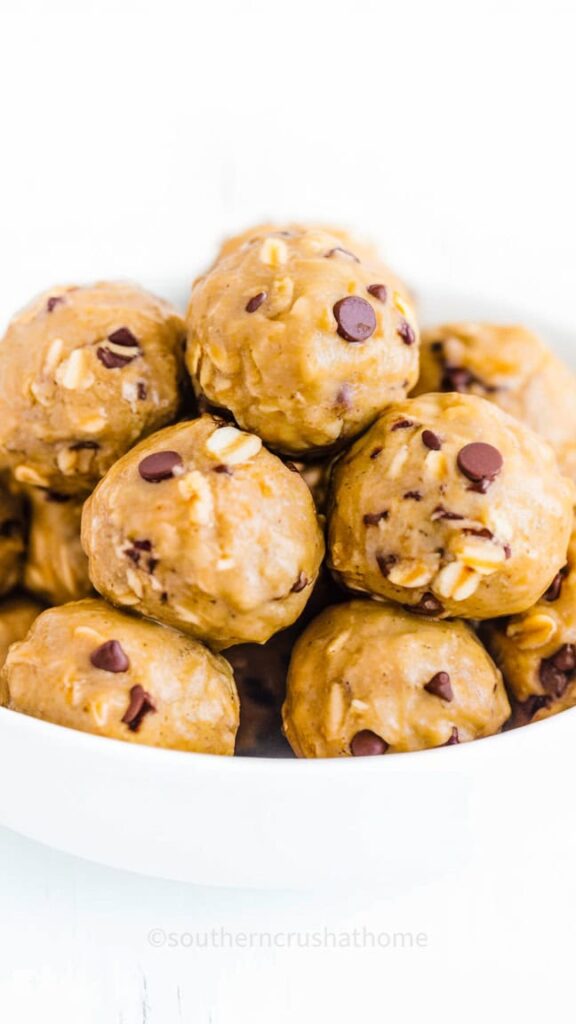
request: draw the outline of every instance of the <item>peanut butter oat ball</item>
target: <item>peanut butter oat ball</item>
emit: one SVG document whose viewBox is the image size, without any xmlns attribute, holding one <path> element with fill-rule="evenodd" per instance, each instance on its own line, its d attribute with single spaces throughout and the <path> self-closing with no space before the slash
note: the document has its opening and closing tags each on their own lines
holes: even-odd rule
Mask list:
<svg viewBox="0 0 576 1024">
<path fill-rule="evenodd" d="M 51 605 L 56 605 L 79 600 L 94 593 L 88 572 L 88 560 L 81 547 L 80 533 L 83 499 L 30 487 L 27 491 L 30 513 L 28 547 L 24 565 L 23 582 L 26 589 L 35 594 Z"/>
<path fill-rule="evenodd" d="M 90 578 L 100 593 L 115 604 L 125 606 L 203 639 L 219 649 L 247 641 L 262 642 L 297 619 L 310 596 L 323 557 L 324 545 L 311 494 L 304 480 L 263 447 L 260 439 L 208 415 L 167 429 L 142 442 L 112 468 L 85 505 L 81 539 L 89 558 Z"/>
<path fill-rule="evenodd" d="M 26 714 L 85 732 L 141 744 L 197 752 L 232 755 L 238 722 L 238 701 L 231 671 L 225 660 L 191 638 L 162 625 L 131 617 L 94 598 L 46 610 L 34 623 L 26 639 L 10 649 L 0 681 L 8 695 L 8 706 Z"/>
<path fill-rule="evenodd" d="M 422 332 L 421 373 L 414 394 L 443 391 L 475 394 L 492 402 L 530 427 L 547 440 L 555 451 L 562 472 L 576 479 L 576 376 L 534 333 L 518 325 L 505 326 L 486 323 L 450 323 Z"/>
<path fill-rule="evenodd" d="M 295 646 L 289 669 L 286 700 L 283 710 L 284 731 L 296 755 L 303 757 L 332 757 L 378 755 L 452 745 L 497 733 L 511 713 L 501 675 L 469 627 L 460 621 L 434 622 L 413 615 L 395 606 L 364 601 L 354 601 L 325 610 L 306 630 Z"/>
<path fill-rule="evenodd" d="M 23 508 L 21 500 L 0 482 L 0 596 L 5 595 L 16 586 L 20 579 L 25 545 L 24 539 L 25 529 Z"/>
<path fill-rule="evenodd" d="M 515 702 L 515 718 L 518 724 L 546 717 L 576 705 L 576 533 L 573 533 L 568 552 L 567 564 L 558 573 L 545 593 L 535 605 L 523 614 L 485 624 L 482 635 L 490 652 L 502 671 L 509 690 Z"/>
<path fill-rule="evenodd" d="M 432 394 L 394 404 L 336 465 L 333 472 L 329 513 L 330 564 L 347 586 L 399 602 L 422 615 L 483 619 L 524 611 L 536 601 L 564 565 L 572 521 L 574 485 L 559 472 L 553 450 L 531 430 L 479 397 L 455 394 Z"/>
<path fill-rule="evenodd" d="M 339 236 L 315 229 L 296 228 L 255 236 L 244 244 L 233 247 L 193 287 L 187 314 L 188 341 L 187 362 L 197 393 L 215 405 L 229 410 L 241 426 L 255 432 L 275 449 L 294 454 L 341 444 L 367 427 L 387 403 L 402 398 L 416 381 L 418 370 L 418 333 L 411 305 L 389 270 L 362 248 L 353 253 L 344 247 Z"/>
<path fill-rule="evenodd" d="M 64 493 L 87 493 L 110 466 L 138 440 L 175 418 L 179 403 L 179 380 L 183 323 L 169 305 L 131 284 L 100 283 L 93 286 L 57 288 L 41 296 L 13 319 L 0 346 L 0 456 L 10 465 L 18 482 L 48 488 Z"/>
</svg>

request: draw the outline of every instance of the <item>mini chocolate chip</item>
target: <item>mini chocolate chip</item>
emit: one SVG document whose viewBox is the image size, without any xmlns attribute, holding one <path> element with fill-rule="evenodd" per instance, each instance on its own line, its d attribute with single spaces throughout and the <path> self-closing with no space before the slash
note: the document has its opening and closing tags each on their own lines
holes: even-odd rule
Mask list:
<svg viewBox="0 0 576 1024">
<path fill-rule="evenodd" d="M 359 258 L 355 254 L 344 248 L 339 246 L 336 246 L 325 253 L 325 258 L 332 258 L 336 256 L 343 255 L 348 258 L 352 259 L 355 262 L 360 263 Z"/>
<path fill-rule="evenodd" d="M 463 520 L 465 518 L 461 515 L 446 509 L 443 505 L 438 505 L 433 511 L 430 518 L 434 521 L 443 519 L 453 521 Z"/>
<path fill-rule="evenodd" d="M 168 479 L 174 476 L 174 471 L 182 468 L 183 464 L 182 460 L 179 454 L 174 451 L 167 450 L 154 453 L 144 458 L 140 463 L 138 468 L 140 476 L 147 482 L 152 483 L 158 483 Z"/>
<path fill-rule="evenodd" d="M 475 379 L 472 373 L 464 367 L 445 367 L 441 381 L 441 390 L 450 392 L 465 393 L 469 388 Z"/>
<path fill-rule="evenodd" d="M 135 564 L 138 565 L 140 561 L 141 553 L 133 547 L 131 547 L 124 550 L 124 554 Z"/>
<path fill-rule="evenodd" d="M 133 541 L 133 546 L 138 550 L 148 552 L 152 551 L 152 542 L 148 539 L 138 539 Z"/>
<path fill-rule="evenodd" d="M 407 419 L 403 419 L 394 423 L 391 428 L 392 432 L 397 430 L 410 428 L 415 425 L 414 421 Z"/>
<path fill-rule="evenodd" d="M 224 464 L 220 464 L 214 467 L 213 466 L 213 471 L 217 473 L 229 476 L 233 476 L 233 470 L 228 466 Z M 295 466 L 294 468 L 297 473 L 298 471 Z"/>
<path fill-rule="evenodd" d="M 53 296 L 48 298 L 46 305 L 46 309 L 48 313 L 51 313 L 57 305 L 64 303 L 64 297 L 60 296 Z"/>
<path fill-rule="evenodd" d="M 383 284 L 375 284 L 367 286 L 367 292 L 384 304 L 387 300 L 387 287 Z"/>
<path fill-rule="evenodd" d="M 96 351 L 97 358 L 107 369 L 122 368 L 131 362 L 137 357 L 136 354 L 128 355 L 124 356 L 114 352 L 104 346 L 100 346 Z"/>
<path fill-rule="evenodd" d="M 453 692 L 450 677 L 447 672 L 442 671 L 435 674 L 424 687 L 427 692 L 447 702 L 453 701 Z"/>
<path fill-rule="evenodd" d="M 138 730 L 146 714 L 156 712 L 156 707 L 149 693 L 140 685 L 135 685 L 130 690 L 130 703 L 121 721 L 128 726 L 130 730 L 134 732 Z"/>
<path fill-rule="evenodd" d="M 416 335 L 414 330 L 410 324 L 404 319 L 402 319 L 397 329 L 397 333 L 406 345 L 411 346 L 416 343 Z"/>
<path fill-rule="evenodd" d="M 140 401 L 146 400 L 148 392 L 147 387 L 145 383 L 140 380 L 137 384 L 137 396 Z"/>
<path fill-rule="evenodd" d="M 377 513 L 368 513 L 363 516 L 363 523 L 368 526 L 378 525 L 379 521 L 386 520 L 389 518 L 389 510 L 384 510 Z"/>
<path fill-rule="evenodd" d="M 108 335 L 108 340 L 112 343 L 121 347 L 138 348 L 139 344 L 137 339 L 131 331 L 127 327 L 122 327 Z"/>
<path fill-rule="evenodd" d="M 506 560 L 509 560 L 512 556 L 512 551 L 511 546 L 507 543 L 503 544 L 503 548 Z"/>
<path fill-rule="evenodd" d="M 576 646 L 572 644 L 564 644 L 552 658 L 553 663 L 557 669 L 563 672 L 573 672 L 576 668 Z"/>
<path fill-rule="evenodd" d="M 308 585 L 309 581 L 303 571 L 301 571 L 296 581 L 291 588 L 291 593 L 298 593 L 305 589 Z"/>
<path fill-rule="evenodd" d="M 348 296 L 336 302 L 333 308 L 333 312 L 337 322 L 337 333 L 347 341 L 353 343 L 366 341 L 376 330 L 377 324 L 375 313 L 370 303 L 358 296 Z"/>
<path fill-rule="evenodd" d="M 426 592 L 420 599 L 417 604 L 404 606 L 406 610 L 416 614 L 433 617 L 440 615 L 444 612 L 444 608 L 440 601 L 430 592 Z"/>
<path fill-rule="evenodd" d="M 349 384 L 345 383 L 339 390 L 336 396 L 336 404 L 343 407 L 345 409 L 351 409 L 353 404 L 353 387 Z"/>
<path fill-rule="evenodd" d="M 364 756 L 376 756 L 385 754 L 389 748 L 389 744 L 382 738 L 371 730 L 366 729 L 358 732 L 352 739 L 350 745 L 350 750 L 353 757 Z"/>
<path fill-rule="evenodd" d="M 559 571 L 542 598 L 548 602 L 554 602 L 560 598 L 564 580 L 568 574 L 569 570 L 568 564 Z"/>
<path fill-rule="evenodd" d="M 68 502 L 72 499 L 72 495 L 63 494 L 59 492 L 52 490 L 47 490 L 45 493 L 45 499 L 47 502 L 63 504 Z"/>
<path fill-rule="evenodd" d="M 383 576 L 387 577 L 393 565 L 396 564 L 398 560 L 397 556 L 392 554 L 388 555 L 382 555 L 380 554 L 376 556 L 377 564 Z"/>
<path fill-rule="evenodd" d="M 252 313 L 257 311 L 267 298 L 267 293 L 263 291 L 256 294 L 251 298 L 248 301 L 245 307 L 245 312 Z"/>
<path fill-rule="evenodd" d="M 523 702 L 518 705 L 518 709 L 523 720 L 531 721 L 538 712 L 545 708 L 549 708 L 552 703 L 550 697 L 541 695 L 532 695 Z"/>
<path fill-rule="evenodd" d="M 427 429 L 422 432 L 422 439 L 423 443 L 428 449 L 436 451 L 441 450 L 442 446 L 442 441 L 432 430 Z"/>
<path fill-rule="evenodd" d="M 69 446 L 69 451 L 90 450 L 97 450 L 101 447 L 97 442 L 90 440 L 85 440 L 83 441 L 79 441 Z"/>
<path fill-rule="evenodd" d="M 106 642 L 91 653 L 90 660 L 94 667 L 110 673 L 122 673 L 128 671 L 130 664 L 129 660 L 124 650 L 119 641 L 115 640 L 111 640 Z"/>
<path fill-rule="evenodd" d="M 384 449 L 381 447 L 377 447 L 371 452 L 370 457 L 371 460 L 375 460 L 381 453 Z"/>
<path fill-rule="evenodd" d="M 403 496 L 404 500 L 414 500 L 420 502 L 422 499 L 422 495 L 420 491 L 416 490 L 412 490 L 407 492 Z"/>
<path fill-rule="evenodd" d="M 154 557 L 150 557 L 147 562 L 147 566 L 149 574 L 153 574 L 159 562 L 159 559 Z"/>
<path fill-rule="evenodd" d="M 576 669 L 576 646 L 572 644 L 563 644 L 554 655 L 541 661 L 539 672 L 540 682 L 549 695 L 558 698 L 562 696 Z"/>
<path fill-rule="evenodd" d="M 160 598 L 161 604 L 165 604 L 168 603 L 169 597 L 168 593 L 165 591 L 163 591 L 160 596 Z"/>
<path fill-rule="evenodd" d="M 461 472 L 470 480 L 476 483 L 487 481 L 491 482 L 501 472 L 503 465 L 503 458 L 498 449 L 491 445 L 481 442 L 474 442 L 463 447 L 459 452 L 457 458 L 457 465 Z"/>
<path fill-rule="evenodd" d="M 447 742 L 441 745 L 446 747 L 454 745 L 458 745 L 460 743 L 458 729 L 452 726 L 451 735 Z"/>
</svg>

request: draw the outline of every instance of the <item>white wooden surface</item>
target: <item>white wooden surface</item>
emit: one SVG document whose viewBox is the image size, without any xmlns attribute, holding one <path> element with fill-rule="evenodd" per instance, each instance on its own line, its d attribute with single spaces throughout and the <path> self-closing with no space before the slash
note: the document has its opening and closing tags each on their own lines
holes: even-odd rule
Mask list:
<svg viewBox="0 0 576 1024">
<path fill-rule="evenodd" d="M 58 281 L 127 275 L 178 298 L 224 232 L 269 216 L 341 220 L 377 237 L 401 272 L 435 286 L 495 296 L 552 321 L 571 322 L 576 264 L 575 161 L 573 130 L 575 16 L 571 0 L 435 0 L 306 2 L 109 0 L 79 3 L 69 0 L 8 0 L 1 10 L 0 67 L 2 109 L 0 318 L 2 322 L 37 289 Z M 575 885 L 573 867 L 557 855 L 551 865 L 526 862 L 504 879 L 493 866 L 471 877 L 387 899 L 363 891 L 311 898 L 195 889 L 122 874 L 65 857 L 0 830 L 0 1014 L 10 1024 L 56 1021 L 60 1024 L 244 1024 L 372 1019 L 484 1020 L 489 1012 L 568 1021 L 572 992 Z M 186 936 L 214 928 L 237 932 L 320 930 L 324 929 L 426 932 L 429 947 L 417 950 L 188 948 L 184 937 L 176 947 L 155 948 L 147 939 L 152 928 Z"/>
</svg>

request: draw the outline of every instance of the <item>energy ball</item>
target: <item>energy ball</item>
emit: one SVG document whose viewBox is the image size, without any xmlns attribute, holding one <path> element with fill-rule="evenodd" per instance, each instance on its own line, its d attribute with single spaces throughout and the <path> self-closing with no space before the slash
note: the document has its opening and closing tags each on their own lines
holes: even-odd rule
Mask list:
<svg viewBox="0 0 576 1024">
<path fill-rule="evenodd" d="M 345 248 L 339 236 L 319 229 L 292 228 L 254 236 L 251 240 L 231 248 L 193 287 L 187 314 L 188 343 L 186 359 L 197 393 L 215 405 L 229 410 L 241 426 L 258 434 L 269 446 L 291 455 L 341 445 L 367 427 L 389 402 L 403 398 L 418 376 L 418 332 L 411 304 L 387 268 L 362 248 L 355 253 Z"/>
<path fill-rule="evenodd" d="M 47 610 L 36 619 L 26 639 L 10 649 L 0 680 L 8 694 L 8 707 L 26 714 L 85 732 L 141 744 L 197 752 L 232 755 L 238 722 L 238 700 L 229 664 L 196 641 L 163 625 L 133 618 L 94 598 Z"/>
<path fill-rule="evenodd" d="M 80 534 L 83 499 L 30 487 L 27 491 L 30 510 L 30 521 L 27 552 L 24 565 L 23 582 L 26 589 L 40 597 L 52 606 L 79 600 L 92 594 L 93 590 L 88 571 L 88 561 L 81 545 Z"/>
<path fill-rule="evenodd" d="M 381 755 L 457 744 L 497 733 L 511 713 L 501 675 L 469 627 L 461 621 L 437 622 L 419 618 L 395 606 L 364 601 L 354 601 L 325 610 L 306 630 L 295 646 L 289 669 L 286 700 L 283 710 L 284 731 L 296 755 L 303 757 L 333 757 Z"/>
<path fill-rule="evenodd" d="M 483 628 L 483 637 L 490 652 L 502 671 L 509 690 L 515 702 L 515 718 L 518 724 L 537 719 L 545 718 L 576 705 L 576 533 L 573 533 L 568 552 L 567 564 L 558 573 L 545 593 L 535 605 L 523 614 L 486 624 Z"/>
<path fill-rule="evenodd" d="M 324 543 L 310 491 L 301 477 L 264 448 L 260 439 L 208 415 L 165 429 L 134 448 L 112 468 L 85 505 L 81 538 L 89 560 L 90 577 L 97 590 L 108 600 L 177 627 L 220 648 L 251 641 L 261 643 L 297 619 L 310 596 L 323 557 Z"/>
<path fill-rule="evenodd" d="M 4 595 L 14 588 L 20 580 L 25 543 L 25 527 L 22 503 L 19 497 L 0 484 L 0 596 Z"/>
<path fill-rule="evenodd" d="M 342 457 L 333 470 L 329 515 L 330 565 L 348 587 L 399 602 L 422 616 L 484 619 L 524 611 L 536 602 L 565 563 L 573 516 L 574 484 L 560 474 L 552 449 L 532 431 L 480 397 L 455 394 L 431 394 L 391 405 L 373 427 Z"/>
<path fill-rule="evenodd" d="M 555 451 L 562 472 L 576 479 L 576 376 L 534 333 L 518 325 L 505 326 L 486 323 L 450 323 L 422 332 L 421 375 L 413 394 L 442 391 L 474 394 L 489 400 L 533 429 L 548 441 Z"/>
<path fill-rule="evenodd" d="M 138 440 L 174 419 L 178 410 L 183 322 L 169 305 L 131 284 L 100 283 L 93 286 L 57 288 L 41 296 L 13 319 L 0 346 L 0 456 L 10 465 L 18 482 L 66 493 L 89 492 L 111 465 Z"/>
</svg>

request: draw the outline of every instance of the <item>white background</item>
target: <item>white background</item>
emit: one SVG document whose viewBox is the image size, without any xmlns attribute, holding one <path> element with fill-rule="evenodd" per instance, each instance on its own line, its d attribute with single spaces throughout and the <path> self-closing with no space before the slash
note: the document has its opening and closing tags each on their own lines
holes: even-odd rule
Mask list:
<svg viewBox="0 0 576 1024">
<path fill-rule="evenodd" d="M 1 136 L 0 321 L 38 290 L 55 283 L 126 275 L 182 301 L 191 279 L 225 233 L 262 219 L 296 217 L 341 222 L 377 238 L 391 262 L 416 285 L 492 297 L 532 316 L 569 326 L 573 320 L 576 260 L 575 15 L 572 0 L 489 0 L 274 2 L 82 0 L 3 0 L 0 33 Z M 532 884 L 490 874 L 455 882 L 449 891 L 419 888 L 387 899 L 359 891 L 319 897 L 216 892 L 141 879 L 77 862 L 0 831 L 0 1014 L 11 1024 L 45 1021 L 125 1024 L 309 1022 L 363 1019 L 483 1020 L 497 1006 L 496 1017 L 572 1019 L 575 872 L 561 862 L 534 866 Z M 430 947 L 416 952 L 153 949 L 145 938 L 152 927 L 187 933 L 221 927 L 236 931 L 363 928 L 427 932 Z"/>
</svg>

